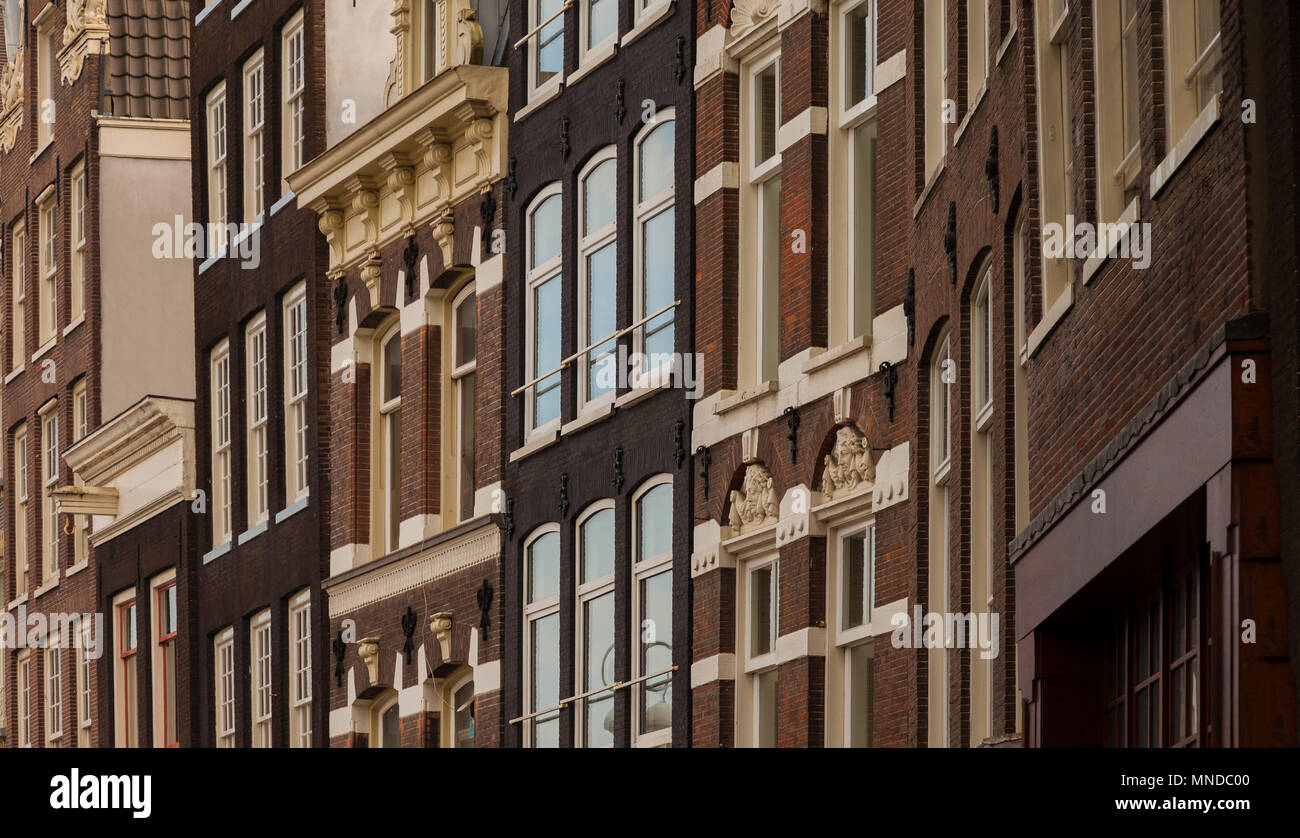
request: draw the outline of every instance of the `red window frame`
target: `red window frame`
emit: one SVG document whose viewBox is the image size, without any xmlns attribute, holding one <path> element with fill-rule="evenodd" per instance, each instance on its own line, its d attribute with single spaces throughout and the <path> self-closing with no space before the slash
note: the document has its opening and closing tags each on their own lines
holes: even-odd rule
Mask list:
<svg viewBox="0 0 1300 838">
<path fill-rule="evenodd" d="M 157 645 L 160 650 L 160 663 L 162 671 L 162 681 L 164 693 L 162 704 L 163 710 L 163 722 L 162 729 L 165 738 L 168 728 L 166 686 L 168 682 L 167 659 L 165 648 L 168 644 L 174 643 L 178 635 L 178 628 L 174 625 L 169 633 L 163 634 L 163 622 L 165 617 L 169 612 L 165 605 L 165 594 L 171 590 L 175 598 L 176 581 L 172 581 L 156 588 L 157 636 Z M 171 742 L 167 742 L 164 747 L 171 748 L 179 748 L 179 740 Z"/>
<path fill-rule="evenodd" d="M 126 661 L 138 654 L 138 638 L 135 634 L 135 612 L 136 600 L 132 598 L 118 606 L 118 624 L 121 641 L 119 655 L 121 666 L 124 699 L 123 704 L 124 717 L 123 721 L 126 741 L 126 747 L 135 747 L 138 743 L 132 742 L 131 727 L 131 702 L 134 695 Z M 125 645 L 129 637 L 134 643 L 129 650 Z M 130 614 L 130 632 L 126 623 Z"/>
</svg>

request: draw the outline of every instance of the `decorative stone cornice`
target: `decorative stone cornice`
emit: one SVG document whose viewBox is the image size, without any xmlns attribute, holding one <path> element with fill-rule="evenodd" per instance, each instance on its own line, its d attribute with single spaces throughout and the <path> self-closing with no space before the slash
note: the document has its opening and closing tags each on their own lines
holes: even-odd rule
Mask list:
<svg viewBox="0 0 1300 838">
<path fill-rule="evenodd" d="M 109 32 L 106 16 L 106 0 L 67 0 L 66 23 L 63 33 L 64 48 L 59 54 L 61 73 L 61 83 L 66 86 L 74 83 L 79 79 L 87 55 L 100 52 L 101 46 L 108 42 Z"/>
<path fill-rule="evenodd" d="M 444 611 L 433 614 L 430 623 L 430 630 L 438 641 L 441 654 L 441 659 L 444 663 L 451 660 L 451 643 L 453 623 L 453 613 L 449 611 Z"/>
<path fill-rule="evenodd" d="M 25 47 L 20 46 L 15 53 L 0 71 L 0 151 L 7 153 L 14 147 L 17 134 L 23 124 L 25 85 L 24 87 Z"/>
<path fill-rule="evenodd" d="M 358 647 L 358 654 L 366 667 L 370 686 L 379 683 L 378 673 L 379 655 L 379 637 L 367 637 L 360 640 Z"/>
<path fill-rule="evenodd" d="M 381 282 L 383 260 L 377 252 L 372 252 L 361 266 L 361 278 L 369 294 L 370 305 L 372 309 L 378 308 L 380 304 Z"/>
<path fill-rule="evenodd" d="M 778 515 L 778 506 L 773 479 L 766 466 L 761 463 L 751 463 L 746 469 L 742 489 L 731 491 L 730 498 L 729 525 L 733 533 L 741 533 L 775 523 Z"/>
<path fill-rule="evenodd" d="M 434 239 L 438 244 L 442 254 L 444 264 L 451 264 L 454 250 L 454 214 L 448 209 L 435 220 L 432 226 Z"/>
</svg>

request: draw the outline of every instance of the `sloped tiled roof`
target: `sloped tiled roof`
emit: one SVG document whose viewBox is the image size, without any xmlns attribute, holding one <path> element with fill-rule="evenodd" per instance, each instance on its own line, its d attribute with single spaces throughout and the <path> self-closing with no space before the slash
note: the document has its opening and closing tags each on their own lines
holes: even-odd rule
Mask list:
<svg viewBox="0 0 1300 838">
<path fill-rule="evenodd" d="M 106 67 L 104 111 L 114 116 L 188 119 L 189 77 L 189 0 L 107 0 L 107 15 L 110 35 L 108 60 Z"/>
</svg>

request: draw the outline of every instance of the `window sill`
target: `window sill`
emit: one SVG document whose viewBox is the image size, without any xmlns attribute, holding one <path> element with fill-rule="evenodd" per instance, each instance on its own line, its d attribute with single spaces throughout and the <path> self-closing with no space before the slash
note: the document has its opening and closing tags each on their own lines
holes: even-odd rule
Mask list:
<svg viewBox="0 0 1300 838">
<path fill-rule="evenodd" d="M 675 0 L 667 0 L 657 7 L 644 13 L 640 21 L 635 24 L 633 28 L 623 35 L 620 41 L 620 46 L 625 46 L 635 41 L 659 24 L 663 20 L 673 13 L 675 5 Z"/>
<path fill-rule="evenodd" d="M 565 436 L 608 418 L 614 412 L 615 400 L 612 393 L 603 395 L 596 400 L 587 403 L 580 412 L 578 417 L 568 423 L 563 424 L 559 431 L 560 437 Z"/>
<path fill-rule="evenodd" d="M 1220 119 L 1219 94 L 1212 99 L 1195 119 L 1184 134 L 1150 175 L 1149 182 L 1149 195 L 1154 199 L 1184 162 Z"/>
<path fill-rule="evenodd" d="M 752 389 L 739 391 L 723 397 L 714 407 L 714 415 L 721 415 L 741 407 L 776 392 L 779 388 L 777 380 L 771 379 L 761 383 Z"/>
<path fill-rule="evenodd" d="M 657 380 L 658 383 L 635 386 L 615 400 L 615 407 L 621 409 L 637 403 L 655 394 L 672 386 L 673 379 L 672 370 L 661 367 L 659 371 L 650 371 L 647 375 L 652 376 L 649 380 Z M 658 379 L 652 378 L 657 375 Z"/>
<path fill-rule="evenodd" d="M 1119 249 L 1120 245 L 1131 231 L 1111 244 L 1111 248 L 1106 252 L 1100 253 L 1096 252 L 1085 261 L 1082 270 L 1082 282 L 1086 286 L 1091 280 Z M 1117 220 L 1113 224 L 1127 226 L 1134 224 L 1139 220 L 1140 208 L 1140 197 L 1135 197 Z M 1098 230 L 1102 229 L 1102 224 L 1098 224 Z"/>
<path fill-rule="evenodd" d="M 976 95 L 974 103 L 969 107 L 965 116 L 954 132 L 953 143 L 954 148 L 958 145 L 960 141 L 965 134 L 967 128 L 972 119 L 985 99 L 988 91 L 988 80 L 987 77 Z"/>
<path fill-rule="evenodd" d="M 278 524 L 307 507 L 311 496 L 307 494 L 297 500 L 282 510 L 276 513 L 275 518 L 275 523 Z"/>
<path fill-rule="evenodd" d="M 63 335 L 67 336 L 79 326 L 85 322 L 85 317 L 83 313 L 69 323 L 63 330 Z"/>
<path fill-rule="evenodd" d="M 28 594 L 24 593 L 15 599 L 9 602 L 6 607 L 6 610 L 12 610 L 24 604 L 28 601 Z"/>
<path fill-rule="evenodd" d="M 51 350 L 52 350 L 57 343 L 57 336 L 50 338 L 47 342 L 38 348 L 31 356 L 31 360 L 34 364 L 36 362 Z"/>
<path fill-rule="evenodd" d="M 1012 43 L 1018 33 L 1018 23 L 1013 23 L 1011 28 L 998 50 L 995 60 L 995 64 L 1000 66 L 1005 55 L 1007 54 Z"/>
<path fill-rule="evenodd" d="M 977 412 L 975 419 L 975 429 L 980 432 L 985 431 L 990 423 L 994 412 L 992 399 Z"/>
<path fill-rule="evenodd" d="M 204 19 L 220 5 L 221 0 L 216 0 L 212 4 L 199 11 L 195 17 L 194 22 L 195 26 L 199 25 Z"/>
<path fill-rule="evenodd" d="M 296 199 L 296 194 L 290 190 L 282 196 L 278 201 L 272 205 L 269 211 L 269 215 L 273 216 L 290 204 Z"/>
<path fill-rule="evenodd" d="M 232 21 L 237 16 L 253 2 L 253 0 L 241 0 L 231 11 L 230 17 Z"/>
<path fill-rule="evenodd" d="M 903 80 L 906 76 L 906 50 L 901 50 L 884 61 L 875 65 L 872 80 L 872 95 L 877 97 L 884 91 L 896 83 Z"/>
<path fill-rule="evenodd" d="M 944 172 L 946 165 L 946 155 L 938 164 L 935 171 L 930 177 L 923 189 L 921 194 L 915 202 L 912 213 L 914 219 L 918 217 L 929 196 L 933 193 L 935 186 Z"/>
<path fill-rule="evenodd" d="M 252 221 L 244 224 L 241 232 L 232 239 L 225 252 L 236 252 L 240 244 L 250 237 L 263 226 L 266 217 L 266 213 L 259 213 Z"/>
<path fill-rule="evenodd" d="M 89 562 L 88 558 L 87 558 L 68 567 L 65 572 L 65 579 L 73 576 L 88 568 Z"/>
<path fill-rule="evenodd" d="M 205 565 L 229 553 L 232 548 L 232 542 L 227 540 L 202 556 L 202 561 Z"/>
<path fill-rule="evenodd" d="M 261 534 L 267 531 L 269 524 L 269 518 L 264 518 L 246 531 L 238 536 L 237 542 L 240 546 Z"/>
<path fill-rule="evenodd" d="M 1072 306 L 1072 285 L 1067 285 L 1048 311 L 1043 315 L 1038 324 L 1030 333 L 1027 343 L 1027 357 L 1033 357 L 1047 337 Z"/>
<path fill-rule="evenodd" d="M 33 602 L 45 594 L 57 588 L 59 584 L 57 574 L 53 579 L 47 582 L 33 591 L 32 596 Z"/>
<path fill-rule="evenodd" d="M 633 745 L 634 748 L 650 748 L 671 747 L 671 727 L 662 731 L 657 731 L 653 733 L 638 735 Z"/>
<path fill-rule="evenodd" d="M 582 62 L 574 72 L 566 77 L 565 82 L 569 87 L 573 85 L 609 60 L 616 54 L 618 44 L 612 36 L 605 44 L 591 50 L 583 57 Z"/>
<path fill-rule="evenodd" d="M 42 154 L 52 146 L 53 142 L 52 136 L 39 148 L 29 159 L 29 165 L 34 164 L 38 158 L 42 156 Z"/>
<path fill-rule="evenodd" d="M 3 381 L 4 384 L 9 384 L 25 371 L 25 366 L 19 366 L 6 375 Z"/>
<path fill-rule="evenodd" d="M 521 447 L 511 452 L 509 459 L 511 463 L 516 462 L 537 452 L 557 442 L 560 436 L 560 429 L 558 421 L 554 424 L 536 431 L 529 435 L 529 440 Z"/>
<path fill-rule="evenodd" d="M 222 246 L 218 251 L 199 264 L 198 274 L 202 275 L 216 263 L 225 257 L 228 250 L 228 246 Z"/>
<path fill-rule="evenodd" d="M 528 117 L 559 96 L 563 89 L 564 83 L 558 76 L 555 81 L 549 83 L 549 87 L 540 88 L 534 92 L 529 102 L 515 114 L 513 121 L 517 123 Z"/>
<path fill-rule="evenodd" d="M 862 335 L 845 342 L 835 347 L 821 352 L 808 358 L 802 364 L 802 373 L 806 375 L 833 365 L 846 358 L 854 356 L 867 349 L 871 346 L 871 337 L 867 335 Z"/>
</svg>

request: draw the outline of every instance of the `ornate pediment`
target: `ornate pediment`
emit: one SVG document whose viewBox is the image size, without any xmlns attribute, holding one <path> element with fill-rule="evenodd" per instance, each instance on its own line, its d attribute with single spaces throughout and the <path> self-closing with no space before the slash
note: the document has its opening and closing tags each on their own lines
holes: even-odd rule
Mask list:
<svg viewBox="0 0 1300 838">
<path fill-rule="evenodd" d="M 64 48 L 59 55 L 62 85 L 71 85 L 80 77 L 87 54 L 99 53 L 101 44 L 108 42 L 109 32 L 106 16 L 106 0 L 67 0 L 66 23 L 63 33 Z"/>
<path fill-rule="evenodd" d="M 777 13 L 780 5 L 780 0 L 735 0 L 731 11 L 730 26 L 730 35 L 733 40 L 741 37 Z"/>
<path fill-rule="evenodd" d="M 428 21 L 416 21 L 411 0 L 394 0 L 390 13 L 394 21 L 390 31 L 394 36 L 394 52 L 385 86 L 385 107 L 390 107 L 419 86 L 424 79 L 426 62 L 434 77 L 452 66 L 483 63 L 484 36 L 475 11 L 468 0 L 440 0 L 420 7 L 420 14 L 432 13 L 436 18 L 431 28 Z M 436 33 L 431 43 L 417 43 L 424 31 Z M 432 51 L 432 55 L 426 58 L 425 51 Z"/>
<path fill-rule="evenodd" d="M 875 466 L 867 439 L 851 424 L 845 424 L 837 430 L 835 444 L 830 454 L 826 455 L 821 493 L 829 500 L 844 497 L 866 489 L 875 483 Z"/>
<path fill-rule="evenodd" d="M 0 151 L 9 152 L 14 146 L 17 134 L 22 125 L 24 109 L 24 47 L 19 47 L 9 62 L 0 69 Z"/>
<path fill-rule="evenodd" d="M 778 519 L 779 509 L 773 478 L 767 468 L 761 463 L 751 463 L 746 468 L 745 476 L 740 490 L 733 490 L 730 494 L 729 526 L 736 533 L 776 523 Z"/>
</svg>

